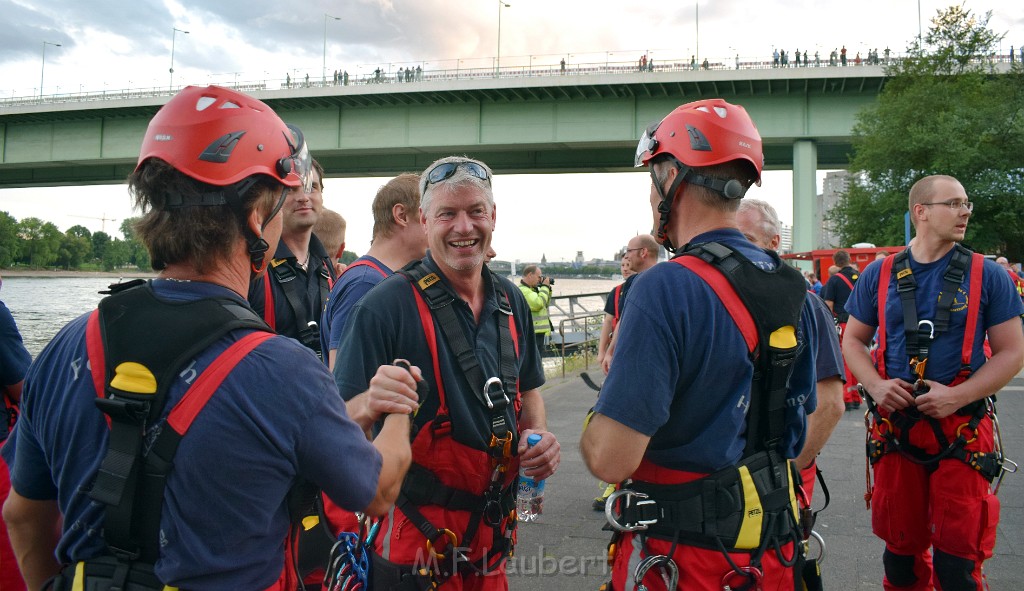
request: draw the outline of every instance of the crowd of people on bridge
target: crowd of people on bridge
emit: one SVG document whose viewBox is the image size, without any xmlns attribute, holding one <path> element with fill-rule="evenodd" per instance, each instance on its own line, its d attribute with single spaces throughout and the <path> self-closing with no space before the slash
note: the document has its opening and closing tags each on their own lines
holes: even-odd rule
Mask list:
<svg viewBox="0 0 1024 591">
<path fill-rule="evenodd" d="M 552 280 L 529 266 L 519 287 L 486 267 L 497 222 L 494 172 L 484 161 L 460 154 L 438 158 L 419 173 L 402 173 L 380 188 L 373 202 L 373 241 L 369 253 L 342 267 L 345 223 L 323 209 L 324 170 L 298 127 L 286 124 L 268 105 L 237 91 L 213 86 L 184 88 L 152 117 L 128 186 L 143 215 L 135 227 L 158 277 L 115 284 L 98 306 L 65 326 L 30 364 L 10 313 L 0 304 L 0 377 L 5 409 L 0 487 L 8 546 L 0 541 L 4 590 L 317 589 L 508 589 L 506 566 L 517 545 L 517 483 L 557 475 L 562 445 L 548 427 L 541 359 Z M 621 264 L 626 283 L 611 293 L 598 353 L 606 378 L 584 424 L 579 453 L 592 475 L 610 485 L 595 501 L 612 530 L 610 589 L 804 589 L 820 583 L 820 570 L 808 555 L 817 456 L 847 407 L 867 405 L 869 488 L 873 532 L 885 543 L 881 563 L 885 589 L 984 589 L 983 565 L 993 551 L 1000 505 L 992 485 L 1004 471 L 991 398 L 1024 368 L 1024 284 L 1007 260 L 991 261 L 961 245 L 975 204 L 956 177 L 923 175 L 908 192 L 908 212 L 916 234 L 910 245 L 857 269 L 840 252 L 819 297 L 805 276 L 778 256 L 779 218 L 771 205 L 744 197 L 763 178 L 764 146 L 754 121 L 742 106 L 709 98 L 681 105 L 642 131 L 633 164 L 650 172 L 650 194 L 623 197 L 622 207 L 650 208 L 653 231 L 630 238 Z M 662 248 L 675 256 L 657 264 Z"/>
</svg>

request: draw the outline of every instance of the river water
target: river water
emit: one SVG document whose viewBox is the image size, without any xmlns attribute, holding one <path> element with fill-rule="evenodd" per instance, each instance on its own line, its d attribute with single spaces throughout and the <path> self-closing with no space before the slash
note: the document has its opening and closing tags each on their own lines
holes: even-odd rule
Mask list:
<svg viewBox="0 0 1024 591">
<path fill-rule="evenodd" d="M 11 311 L 21 332 L 27 349 L 34 357 L 67 322 L 95 308 L 103 296 L 99 292 L 106 289 L 109 284 L 117 281 L 117 277 L 89 278 L 62 278 L 4 277 L 0 298 Z M 572 279 L 558 278 L 555 285 L 554 296 L 609 292 L 618 282 L 604 279 Z M 590 298 L 588 309 L 595 308 L 600 309 L 601 301 L 596 298 Z"/>
</svg>

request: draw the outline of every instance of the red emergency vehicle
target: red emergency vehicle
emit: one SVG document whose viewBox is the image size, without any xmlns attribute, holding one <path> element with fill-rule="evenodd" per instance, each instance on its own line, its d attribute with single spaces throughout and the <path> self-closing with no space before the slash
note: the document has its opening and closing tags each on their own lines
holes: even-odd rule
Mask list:
<svg viewBox="0 0 1024 591">
<path fill-rule="evenodd" d="M 878 247 L 872 246 L 870 247 L 854 247 L 838 249 L 821 249 L 797 253 L 791 253 L 780 255 L 782 259 L 808 261 L 812 261 L 813 271 L 822 283 L 826 283 L 829 277 L 828 268 L 834 265 L 833 254 L 839 250 L 845 250 L 851 255 L 851 261 L 862 272 L 869 264 L 875 260 L 878 253 L 893 254 L 903 250 L 905 246 L 886 246 Z"/>
</svg>

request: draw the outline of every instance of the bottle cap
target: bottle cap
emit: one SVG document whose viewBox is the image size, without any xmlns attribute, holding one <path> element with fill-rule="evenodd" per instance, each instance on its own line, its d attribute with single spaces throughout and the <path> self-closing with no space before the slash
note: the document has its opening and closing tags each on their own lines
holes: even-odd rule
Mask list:
<svg viewBox="0 0 1024 591">
<path fill-rule="evenodd" d="M 532 446 L 540 442 L 542 438 L 542 436 L 538 434 L 530 434 L 527 439 L 528 446 Z"/>
</svg>

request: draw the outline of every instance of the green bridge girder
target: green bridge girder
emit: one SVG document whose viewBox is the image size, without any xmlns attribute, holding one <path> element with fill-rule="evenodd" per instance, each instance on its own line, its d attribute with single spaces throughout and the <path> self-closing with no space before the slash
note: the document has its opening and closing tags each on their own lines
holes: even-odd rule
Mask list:
<svg viewBox="0 0 1024 591">
<path fill-rule="evenodd" d="M 851 150 L 851 133 L 857 111 L 874 102 L 886 80 L 881 66 L 752 70 L 634 72 L 510 77 L 438 78 L 414 82 L 246 91 L 270 105 L 286 121 L 300 126 L 312 151 L 331 177 L 387 176 L 406 171 L 420 171 L 438 157 L 462 153 L 484 160 L 499 174 L 630 171 L 636 142 L 643 129 L 682 103 L 717 96 L 746 107 L 763 136 L 766 169 L 796 171 L 801 177 L 794 179 L 795 247 L 810 245 L 816 200 L 815 169 L 847 167 Z M 147 122 L 171 94 L 143 96 L 123 90 L 109 93 L 103 99 L 33 104 L 0 104 L 0 188 L 121 183 L 134 167 Z"/>
</svg>

